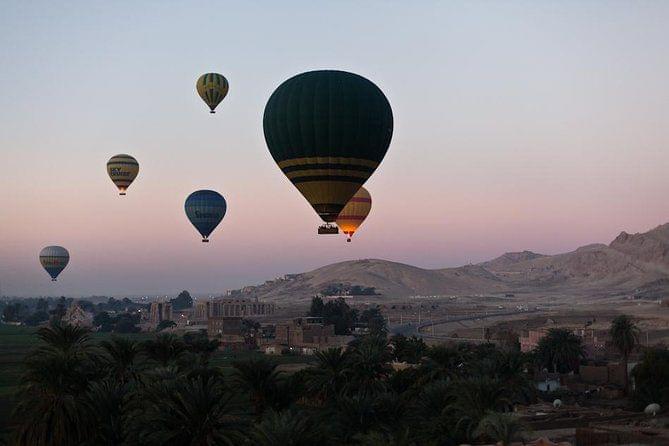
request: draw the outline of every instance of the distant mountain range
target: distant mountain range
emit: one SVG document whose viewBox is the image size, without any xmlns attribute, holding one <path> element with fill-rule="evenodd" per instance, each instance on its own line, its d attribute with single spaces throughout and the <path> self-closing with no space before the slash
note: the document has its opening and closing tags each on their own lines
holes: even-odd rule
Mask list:
<svg viewBox="0 0 669 446">
<path fill-rule="evenodd" d="M 496 259 L 478 264 L 452 268 L 430 270 L 391 261 L 375 259 L 347 261 L 325 266 L 306 273 L 289 275 L 257 286 L 246 287 L 235 292 L 240 296 L 274 300 L 303 300 L 321 292 L 329 286 L 339 284 L 373 287 L 385 297 L 404 297 L 414 295 L 454 295 L 532 290 L 558 291 L 562 290 L 642 292 L 652 290 L 653 296 L 669 290 L 669 222 L 645 233 L 630 234 L 623 232 L 608 245 L 602 244 L 587 245 L 571 252 L 555 255 L 543 255 L 528 251 L 506 253 Z"/>
</svg>

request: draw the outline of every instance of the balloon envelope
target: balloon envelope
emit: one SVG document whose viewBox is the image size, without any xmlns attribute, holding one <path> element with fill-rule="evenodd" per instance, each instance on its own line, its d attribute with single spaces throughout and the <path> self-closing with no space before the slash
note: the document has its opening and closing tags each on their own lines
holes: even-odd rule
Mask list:
<svg viewBox="0 0 669 446">
<path fill-rule="evenodd" d="M 199 95 L 210 108 L 210 113 L 215 113 L 215 109 L 218 105 L 225 97 L 229 90 L 229 85 L 227 80 L 223 75 L 216 73 L 207 73 L 200 76 L 196 84 L 196 88 Z"/>
<path fill-rule="evenodd" d="M 118 188 L 120 192 L 120 195 L 126 195 L 126 191 L 127 189 L 137 176 L 139 171 L 139 164 L 135 158 L 126 154 L 120 154 L 112 157 L 107 163 L 107 172 L 113 182 Z"/>
<path fill-rule="evenodd" d="M 47 246 L 40 251 L 39 259 L 42 266 L 52 278 L 54 282 L 58 276 L 64 269 L 67 265 L 69 261 L 69 252 L 64 248 L 60 246 Z"/>
<path fill-rule="evenodd" d="M 346 204 L 372 174 L 385 156 L 392 137 L 393 119 L 391 107 L 383 92 L 372 82 L 356 74 L 340 71 L 314 71 L 300 74 L 287 80 L 276 89 L 269 99 L 264 111 L 263 124 L 265 139 L 271 155 L 283 172 L 308 201 L 324 222 L 334 222 Z"/>
<path fill-rule="evenodd" d="M 364 221 L 371 210 L 372 201 L 371 196 L 367 190 L 362 186 L 349 201 L 339 215 L 336 220 L 338 226 L 348 237 L 347 241 L 351 242 L 351 238 L 356 231 Z"/>
<path fill-rule="evenodd" d="M 185 211 L 188 218 L 203 237 L 203 242 L 208 242 L 208 237 L 223 219 L 227 209 L 227 205 L 223 196 L 216 192 L 211 190 L 199 190 L 189 195 L 185 202 Z"/>
</svg>

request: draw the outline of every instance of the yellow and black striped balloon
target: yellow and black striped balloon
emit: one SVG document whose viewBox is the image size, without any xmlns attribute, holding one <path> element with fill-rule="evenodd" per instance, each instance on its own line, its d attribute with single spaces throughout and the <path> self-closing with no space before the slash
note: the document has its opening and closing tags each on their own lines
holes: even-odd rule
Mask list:
<svg viewBox="0 0 669 446">
<path fill-rule="evenodd" d="M 139 171 L 139 164 L 135 158 L 126 154 L 120 154 L 112 157 L 107 163 L 107 171 L 114 184 L 117 186 L 122 196 L 126 194 L 127 189 L 137 176 Z"/>
<path fill-rule="evenodd" d="M 207 73 L 200 76 L 196 84 L 196 88 L 199 95 L 210 108 L 210 113 L 215 113 L 215 109 L 228 93 L 229 87 L 228 81 L 223 75 L 216 73 Z"/>
<path fill-rule="evenodd" d="M 339 71 L 313 71 L 298 75 L 286 81 L 277 88 L 268 100 L 263 117 L 264 134 L 269 151 L 281 170 L 308 201 L 324 222 L 333 223 L 344 207 L 380 164 L 386 153 L 392 137 L 393 121 L 391 106 L 382 91 L 370 81 L 356 74 Z"/>
</svg>

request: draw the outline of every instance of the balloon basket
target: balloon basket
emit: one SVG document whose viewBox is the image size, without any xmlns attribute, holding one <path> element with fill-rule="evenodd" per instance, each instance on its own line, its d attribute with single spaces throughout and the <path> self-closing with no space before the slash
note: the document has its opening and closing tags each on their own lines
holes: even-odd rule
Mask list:
<svg viewBox="0 0 669 446">
<path fill-rule="evenodd" d="M 202 243 L 209 243 L 209 240 L 207 239 L 202 239 Z"/>
<path fill-rule="evenodd" d="M 124 196 L 127 194 L 124 192 L 119 193 L 120 196 Z"/>
<path fill-rule="evenodd" d="M 338 234 L 339 230 L 337 226 L 329 224 L 321 225 L 318 229 L 318 233 L 319 235 L 323 235 Z"/>
<path fill-rule="evenodd" d="M 210 114 L 215 114 L 215 112 L 216 111 L 212 110 L 211 109 Z"/>
<path fill-rule="evenodd" d="M 58 280 L 56 278 L 52 278 L 51 280 L 52 282 L 56 282 Z"/>
</svg>

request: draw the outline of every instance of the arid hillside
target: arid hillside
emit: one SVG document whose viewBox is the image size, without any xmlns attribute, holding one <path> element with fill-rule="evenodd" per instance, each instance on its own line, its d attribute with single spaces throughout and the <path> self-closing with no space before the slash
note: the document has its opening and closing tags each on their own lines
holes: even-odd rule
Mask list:
<svg viewBox="0 0 669 446">
<path fill-rule="evenodd" d="M 353 286 L 372 287 L 384 297 L 403 297 L 415 295 L 453 295 L 501 292 L 515 290 L 592 290 L 632 292 L 653 287 L 653 294 L 661 293 L 669 287 L 669 223 L 644 233 L 630 235 L 623 231 L 610 245 L 600 244 L 587 245 L 571 252 L 555 255 L 544 255 L 527 251 L 508 253 L 490 261 L 454 268 L 431 270 L 386 260 L 374 259 L 347 261 L 329 265 L 301 274 L 294 274 L 256 286 L 250 286 L 238 291 L 239 296 L 276 300 L 304 300 L 333 286 L 345 288 Z"/>
</svg>

